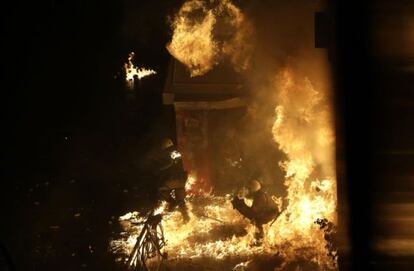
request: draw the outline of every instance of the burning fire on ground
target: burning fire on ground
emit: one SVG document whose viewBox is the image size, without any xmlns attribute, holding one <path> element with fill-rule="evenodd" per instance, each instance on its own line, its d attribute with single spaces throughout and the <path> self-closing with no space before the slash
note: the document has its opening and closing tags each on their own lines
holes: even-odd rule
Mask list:
<svg viewBox="0 0 414 271">
<path fill-rule="evenodd" d="M 279 95 L 278 99 L 279 103 L 276 108 L 276 119 L 273 126 L 273 136 L 281 151 L 285 153 L 288 159 L 279 163 L 285 173 L 285 185 L 287 189 L 286 206 L 284 211 L 277 221 L 276 232 L 268 237 L 274 240 L 280 239 L 289 244 L 284 250 L 288 261 L 293 261 L 299 255 L 311 261 L 315 261 L 322 270 L 335 269 L 337 256 L 329 241 L 332 236 L 336 222 L 336 184 L 334 152 L 334 139 L 330 108 L 326 104 L 325 98 L 321 93 L 314 89 L 311 82 L 306 78 L 297 78 L 290 69 L 286 69 L 279 74 L 275 81 Z M 326 230 L 321 232 L 317 224 Z M 321 225 L 321 220 L 330 225 Z"/>
<path fill-rule="evenodd" d="M 161 222 L 164 229 L 166 244 L 164 248 L 169 261 L 208 258 L 220 260 L 235 258 L 251 261 L 258 257 L 278 257 L 283 259 L 274 270 L 291 270 L 292 266 L 301 266 L 304 262 L 318 270 L 336 270 L 337 255 L 331 239 L 335 229 L 336 219 L 336 185 L 333 164 L 333 145 L 334 139 L 330 122 L 329 109 L 325 108 L 321 94 L 315 90 L 308 79 L 295 78 L 291 71 L 285 69 L 277 78 L 275 85 L 279 93 L 279 103 L 276 108 L 276 114 L 273 129 L 274 140 L 282 151 L 287 155 L 288 159 L 279 163 L 285 173 L 285 184 L 287 193 L 281 213 L 274 223 L 269 223 L 264 227 L 265 235 L 262 245 L 254 245 L 254 237 L 255 227 L 232 207 L 229 197 L 208 196 L 188 197 L 186 203 L 190 211 L 190 221 L 185 224 L 179 211 L 166 212 Z M 137 213 L 131 213 L 119 218 L 126 232 L 124 238 L 112 241 L 112 248 L 124 256 L 129 255 L 141 228 L 130 222 L 143 220 L 144 217 Z M 196 181 L 189 177 L 189 185 L 196 186 Z"/>
<path fill-rule="evenodd" d="M 163 214 L 161 222 L 164 232 L 165 244 L 161 251 L 168 256 L 167 261 L 172 265 L 190 260 L 195 261 L 209 258 L 218 261 L 226 261 L 234 263 L 230 268 L 236 270 L 337 270 L 337 254 L 333 240 L 337 221 L 336 212 L 336 175 L 334 155 L 335 138 L 333 133 L 332 112 L 325 93 L 314 88 L 312 82 L 292 69 L 287 68 L 277 71 L 270 91 L 277 94 L 273 127 L 271 132 L 276 146 L 285 154 L 286 159 L 278 164 L 284 172 L 284 184 L 288 194 L 283 198 L 272 197 L 281 208 L 281 212 L 276 220 L 264 225 L 264 236 L 262 244 L 255 244 L 255 227 L 232 206 L 230 196 L 222 197 L 209 194 L 187 197 L 186 202 L 189 212 L 189 221 L 185 223 L 179 210 L 165 211 L 165 204 L 161 204 L 157 212 Z M 250 46 L 247 42 L 247 38 L 251 33 L 249 24 L 243 13 L 229 0 L 204 1 L 200 0 L 188 0 L 181 8 L 173 21 L 173 37 L 167 48 L 174 57 L 187 66 L 192 76 L 199 76 L 208 72 L 224 58 L 228 57 L 237 71 L 248 68 Z M 119 238 L 111 242 L 111 249 L 123 260 L 127 259 L 133 248 L 137 237 L 142 229 L 142 223 L 145 219 L 145 214 L 134 212 L 123 216 L 119 219 L 124 231 Z M 218 21 L 224 19 L 231 31 L 229 35 L 223 39 L 217 38 L 215 30 Z M 264 269 L 253 269 L 255 259 L 264 258 L 279 259 Z M 197 190 L 197 177 L 189 176 L 186 187 L 188 191 Z"/>
</svg>

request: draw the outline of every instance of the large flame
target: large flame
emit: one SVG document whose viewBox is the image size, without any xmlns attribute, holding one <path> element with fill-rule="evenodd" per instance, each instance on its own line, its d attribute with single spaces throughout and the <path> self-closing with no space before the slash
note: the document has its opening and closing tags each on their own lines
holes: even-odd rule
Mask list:
<svg viewBox="0 0 414 271">
<path fill-rule="evenodd" d="M 269 239 L 278 239 L 290 245 L 284 252 L 287 258 L 292 260 L 299 255 L 294 251 L 300 251 L 305 254 L 309 254 L 307 258 L 315 262 L 322 268 L 334 268 L 336 261 L 335 255 L 327 255 L 327 242 L 323 233 L 314 222 L 318 219 L 326 219 L 336 225 L 336 185 L 334 161 L 334 139 L 330 108 L 323 94 L 315 90 L 308 78 L 297 78 L 290 69 L 286 69 L 276 78 L 275 87 L 278 92 L 278 104 L 276 108 L 276 118 L 273 128 L 273 136 L 279 147 L 289 158 L 285 161 L 281 162 L 281 166 L 285 172 L 285 184 L 287 188 L 287 207 L 277 221 L 277 225 L 271 233 L 275 235 Z"/>
<path fill-rule="evenodd" d="M 283 211 L 274 223 L 270 222 L 264 226 L 265 236 L 262 244 L 253 246 L 255 228 L 232 207 L 229 198 L 205 195 L 186 198 L 191 220 L 184 224 L 180 211 L 165 213 L 162 222 L 164 228 L 166 243 L 164 250 L 168 255 L 169 260 L 197 259 L 209 257 L 217 260 L 237 257 L 242 261 L 251 261 L 258 257 L 272 257 L 276 254 L 284 261 L 274 270 L 284 270 L 310 263 L 317 270 L 337 270 L 337 254 L 326 235 L 333 233 L 322 230 L 318 221 L 323 220 L 336 225 L 336 185 L 334 161 L 334 140 L 330 108 L 322 92 L 316 91 L 308 79 L 295 76 L 291 70 L 287 69 L 280 73 L 275 82 L 274 89 L 278 94 L 278 102 L 273 130 L 274 139 L 278 146 L 287 156 L 287 160 L 279 164 L 285 172 L 285 184 L 287 191 Z M 123 251 L 123 255 L 129 255 L 141 227 L 128 225 L 125 229 L 128 233 L 124 239 L 112 241 L 113 250 Z M 119 220 L 144 219 L 137 213 L 130 213 Z M 190 189 L 196 183 L 195 176 L 190 176 L 185 188 Z M 157 213 L 163 213 L 165 208 L 165 203 L 157 209 Z M 273 197 L 276 203 L 280 206 L 281 200 Z"/>
<path fill-rule="evenodd" d="M 216 0 L 212 1 L 198 0 L 188 0 L 183 5 L 174 18 L 172 23 L 173 33 L 172 40 L 167 46 L 168 51 L 178 60 L 189 68 L 192 77 L 202 75 L 208 72 L 226 56 L 228 57 L 236 70 L 245 70 L 249 66 L 251 45 L 248 41 L 252 31 L 252 27 L 238 7 L 237 7 L 229 0 Z"/>
<path fill-rule="evenodd" d="M 287 194 L 284 199 L 272 197 L 282 210 L 277 220 L 264 225 L 264 241 L 258 245 L 254 241 L 255 227 L 239 214 L 232 206 L 229 198 L 197 193 L 199 184 L 196 175 L 190 175 L 185 188 L 189 194 L 198 195 L 187 198 L 190 220 L 185 224 L 179 211 L 165 213 L 165 204 L 159 207 L 156 213 L 163 213 L 162 224 L 164 228 L 166 244 L 163 249 L 168 255 L 169 262 L 190 259 L 211 258 L 217 260 L 238 257 L 240 261 L 236 268 L 242 269 L 258 257 L 281 257 L 283 264 L 277 265 L 277 270 L 291 270 L 295 265 L 299 268 L 304 264 L 311 264 L 315 270 L 336 270 L 336 254 L 327 237 L 331 232 L 320 228 L 320 220 L 336 226 L 336 175 L 334 155 L 334 138 L 331 108 L 325 92 L 314 88 L 310 80 L 291 69 L 285 69 L 278 73 L 271 90 L 278 95 L 272 132 L 274 141 L 287 158 L 279 163 L 284 172 Z M 203 75 L 210 70 L 226 56 L 236 69 L 246 69 L 249 63 L 248 52 L 251 48 L 246 39 L 251 34 L 248 22 L 239 9 L 229 0 L 187 0 L 173 20 L 174 33 L 171 41 L 167 46 L 170 53 L 181 62 L 187 66 L 193 76 Z M 143 221 L 144 217 L 137 213 L 130 213 L 120 218 L 126 234 L 111 243 L 113 249 L 125 257 L 129 254 L 141 229 L 138 225 L 127 221 Z M 230 35 L 215 33 L 220 20 L 224 21 L 224 25 L 230 26 Z"/>
</svg>

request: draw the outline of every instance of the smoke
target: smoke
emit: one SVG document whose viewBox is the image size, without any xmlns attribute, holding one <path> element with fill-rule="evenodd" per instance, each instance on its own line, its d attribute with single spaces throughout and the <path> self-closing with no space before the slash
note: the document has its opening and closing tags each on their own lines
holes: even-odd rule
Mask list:
<svg viewBox="0 0 414 271">
<path fill-rule="evenodd" d="M 240 28 L 229 37 L 217 40 L 213 30 L 217 19 L 214 9 L 201 9 L 201 19 L 191 21 L 189 15 L 183 17 L 182 8 L 178 18 L 185 18 L 174 22 L 181 22 L 196 28 L 186 28 L 184 37 L 191 36 L 190 32 L 202 29 L 201 25 L 206 25 L 206 20 L 211 22 L 206 35 L 210 41 L 198 46 L 196 41 L 180 40 L 176 31 L 181 23 L 176 23 L 173 39 L 168 48 L 173 56 L 186 65 L 190 70 L 193 76 L 202 75 L 229 56 L 232 64 L 244 76 L 249 92 L 249 102 L 246 115 L 241 121 L 244 129 L 237 135 L 242 143 L 245 155 L 260 166 L 262 171 L 262 181 L 277 194 L 283 194 L 285 199 L 284 210 L 274 225 L 267 232 L 270 244 L 286 248 L 282 252 L 288 261 L 294 261 L 298 250 L 310 261 L 316 262 L 322 270 L 335 269 L 336 258 L 330 258 L 326 249 L 327 244 L 323 233 L 314 222 L 318 219 L 326 219 L 336 224 L 336 188 L 334 123 L 332 117 L 331 87 L 327 51 L 314 48 L 314 13 L 318 8 L 316 2 L 301 0 L 287 1 L 249 1 L 242 10 L 232 5 L 243 22 L 249 21 L 254 27 L 255 32 Z M 193 0 L 185 3 L 197 3 L 206 8 L 204 1 Z M 207 50 L 211 44 L 213 49 L 211 54 L 206 54 Z M 203 53 L 206 58 L 198 58 L 198 53 Z M 178 45 L 186 49 L 182 53 Z M 229 4 L 231 1 L 219 1 Z"/>
<path fill-rule="evenodd" d="M 283 179 L 287 166 L 275 169 L 275 162 L 298 156 L 309 156 L 309 175 L 321 179 L 335 176 L 333 123 L 331 113 L 331 96 L 329 68 L 326 50 L 314 48 L 314 12 L 319 9 L 319 3 L 305 0 L 281 1 L 247 1 L 241 9 L 229 0 L 206 1 L 202 0 L 187 0 L 172 20 L 173 36 L 167 48 L 174 57 L 187 66 L 193 76 L 201 76 L 220 63 L 229 60 L 232 67 L 239 71 L 244 77 L 249 90 L 250 99 L 245 117 L 241 120 L 244 129 L 238 134 L 246 155 L 262 167 L 263 182 L 278 188 L 281 195 L 283 186 Z M 274 123 L 276 117 L 280 117 L 283 110 L 284 124 L 277 127 Z M 284 89 L 282 80 L 290 80 L 292 85 Z"/>
<path fill-rule="evenodd" d="M 316 262 L 321 270 L 336 270 L 335 252 L 328 256 L 327 245 L 324 235 L 315 224 L 316 219 L 326 219 L 336 224 L 336 183 L 334 126 L 332 112 L 331 90 L 328 57 L 326 50 L 314 48 L 314 13 L 318 7 L 310 2 L 296 0 L 282 3 L 261 1 L 246 7 L 249 17 L 254 18 L 256 44 L 251 69 L 245 74 L 250 90 L 250 100 L 249 111 L 253 114 L 251 125 L 257 130 L 244 137 L 246 142 L 258 142 L 251 149 L 250 155 L 260 160 L 264 155 L 260 150 L 273 148 L 279 150 L 276 163 L 263 169 L 267 172 L 271 170 L 280 172 L 278 179 L 266 180 L 268 186 L 278 187 L 275 192 L 284 196 L 284 210 L 275 223 L 267 232 L 272 242 L 277 243 L 288 262 L 296 262 L 299 256 L 298 249 L 306 260 Z M 260 140 L 258 138 L 272 138 L 272 143 Z"/>
<path fill-rule="evenodd" d="M 255 30 L 255 42 L 250 69 L 244 73 L 249 88 L 250 100 L 248 110 L 250 117 L 251 133 L 243 140 L 258 143 L 250 147 L 251 154 L 262 159 L 263 153 L 258 150 L 274 148 L 278 149 L 277 160 L 283 161 L 293 156 L 291 149 L 296 141 L 302 140 L 303 147 L 312 159 L 312 166 L 311 173 L 321 179 L 335 176 L 335 169 L 333 157 L 334 152 L 333 123 L 331 117 L 331 89 L 328 58 L 326 50 L 314 48 L 314 13 L 320 7 L 311 1 L 295 0 L 290 2 L 258 1 L 245 6 L 243 10 L 253 23 Z M 274 123 L 277 116 L 276 107 L 284 106 L 284 122 L 280 129 L 280 133 L 291 137 L 283 143 L 280 137 L 274 137 L 275 127 Z M 268 184 L 277 187 L 280 194 L 283 190 L 283 178 L 280 174 L 286 175 L 285 167 L 274 169 L 274 163 L 272 168 L 267 166 L 266 171 L 278 171 L 277 180 L 267 180 Z M 284 89 L 284 80 L 290 80 L 292 85 L 289 89 Z M 256 139 L 259 138 L 272 138 L 272 143 Z M 310 121 L 310 115 L 314 116 L 315 121 Z M 330 143 L 325 145 L 321 145 L 324 140 Z M 304 111 L 310 104 L 312 109 Z M 271 176 L 271 172 L 264 175 Z M 267 160 L 275 161 L 269 157 Z"/>
<path fill-rule="evenodd" d="M 285 162 L 281 163 L 287 177 L 300 174 L 299 179 L 305 179 L 309 177 L 311 173 L 316 171 L 315 167 L 319 166 L 318 174 L 321 177 L 332 177 L 334 173 L 333 168 L 333 154 L 332 150 L 334 141 L 333 126 L 330 117 L 330 109 L 327 105 L 323 95 L 314 88 L 311 82 L 308 78 L 296 78 L 291 70 L 285 69 L 275 78 L 275 86 L 278 90 L 278 104 L 275 110 L 277 116 L 272 129 L 275 142 L 277 142 L 280 150 L 287 154 L 289 160 Z M 302 172 L 296 168 L 298 161 L 304 163 Z"/>
<path fill-rule="evenodd" d="M 178 60 L 187 66 L 192 77 L 204 75 L 227 57 L 231 62 L 233 67 L 238 71 L 246 70 L 249 66 L 252 46 L 250 42 L 252 33 L 252 27 L 239 8 L 234 5 L 230 0 L 216 0 L 212 1 L 198 0 L 190 0 L 184 3 L 172 21 L 173 36 L 171 41 L 167 46 L 168 51 Z"/>
</svg>

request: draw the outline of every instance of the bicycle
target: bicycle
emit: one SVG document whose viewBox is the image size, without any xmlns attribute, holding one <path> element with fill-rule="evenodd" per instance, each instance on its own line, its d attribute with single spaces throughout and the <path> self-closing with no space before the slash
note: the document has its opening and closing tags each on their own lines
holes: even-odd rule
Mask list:
<svg viewBox="0 0 414 271">
<path fill-rule="evenodd" d="M 128 270 L 141 271 L 158 271 L 162 263 L 166 258 L 166 254 L 161 251 L 165 244 L 164 234 L 163 229 L 161 224 L 162 216 L 161 214 L 154 215 L 154 211 L 151 211 L 147 216 L 146 220 L 142 223 L 143 225 L 142 229 L 136 240 L 134 247 L 128 258 L 127 265 Z"/>
</svg>

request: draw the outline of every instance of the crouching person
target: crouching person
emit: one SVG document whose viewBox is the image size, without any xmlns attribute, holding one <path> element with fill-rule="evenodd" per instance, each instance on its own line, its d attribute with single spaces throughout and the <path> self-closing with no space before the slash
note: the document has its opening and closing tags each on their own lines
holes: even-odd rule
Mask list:
<svg viewBox="0 0 414 271">
<path fill-rule="evenodd" d="M 232 201 L 233 207 L 239 211 L 242 215 L 250 220 L 252 224 L 256 227 L 255 240 L 255 245 L 261 245 L 264 236 L 263 225 L 268 223 L 274 219 L 280 214 L 274 202 L 273 201 L 262 188 L 261 183 L 257 180 L 253 180 L 248 183 L 247 189 L 247 193 L 246 198 L 252 200 L 252 205 L 248 206 L 244 201 L 243 197 L 235 196 Z"/>
</svg>

